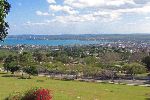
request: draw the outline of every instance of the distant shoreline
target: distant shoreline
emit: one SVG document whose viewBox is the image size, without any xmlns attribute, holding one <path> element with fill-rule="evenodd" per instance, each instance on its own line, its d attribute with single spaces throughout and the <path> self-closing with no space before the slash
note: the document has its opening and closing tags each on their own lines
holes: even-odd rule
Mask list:
<svg viewBox="0 0 150 100">
<path fill-rule="evenodd" d="M 48 46 L 57 46 L 62 45 L 60 46 L 73 45 L 83 45 L 98 44 L 104 44 L 108 42 L 106 41 L 100 41 L 86 40 L 72 40 L 74 39 L 68 40 L 57 40 L 59 39 L 54 40 L 50 40 L 44 39 L 45 40 L 41 39 L 26 39 L 12 38 L 7 38 L 4 42 L 0 42 L 0 45 L 10 45 L 14 46 L 17 45 L 41 45 L 45 46 L 43 45 Z"/>
</svg>

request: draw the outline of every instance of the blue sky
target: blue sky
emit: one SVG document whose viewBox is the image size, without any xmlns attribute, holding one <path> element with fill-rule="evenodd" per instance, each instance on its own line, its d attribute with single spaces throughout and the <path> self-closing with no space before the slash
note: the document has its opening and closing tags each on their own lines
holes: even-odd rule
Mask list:
<svg viewBox="0 0 150 100">
<path fill-rule="evenodd" d="M 10 25 L 10 28 L 9 33 L 12 34 L 99 34 L 118 33 L 122 34 L 135 33 L 150 33 L 150 0 L 8 0 L 10 3 L 12 7 L 7 19 Z"/>
</svg>

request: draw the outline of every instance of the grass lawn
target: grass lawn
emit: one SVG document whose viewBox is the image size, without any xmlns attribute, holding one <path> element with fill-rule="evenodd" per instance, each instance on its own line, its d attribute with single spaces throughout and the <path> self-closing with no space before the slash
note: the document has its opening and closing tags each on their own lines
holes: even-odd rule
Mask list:
<svg viewBox="0 0 150 100">
<path fill-rule="evenodd" d="M 52 100 L 150 100 L 150 87 L 129 86 L 123 85 L 102 84 L 100 83 L 91 83 L 72 81 L 65 81 L 53 80 L 43 77 L 34 77 L 31 79 L 20 79 L 12 77 L 1 77 L 5 74 L 0 73 L 0 100 L 2 100 L 11 93 L 16 92 L 21 92 L 29 89 L 32 87 L 44 87 L 52 90 L 53 92 L 54 99 Z M 39 82 L 38 80 L 43 80 L 43 82 Z"/>
</svg>

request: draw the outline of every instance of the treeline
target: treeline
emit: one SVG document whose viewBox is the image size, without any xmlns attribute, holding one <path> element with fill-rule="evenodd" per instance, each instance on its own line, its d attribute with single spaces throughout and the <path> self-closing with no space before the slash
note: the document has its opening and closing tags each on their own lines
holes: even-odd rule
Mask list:
<svg viewBox="0 0 150 100">
<path fill-rule="evenodd" d="M 2 53 L 0 53 L 0 55 L 1 61 L 5 70 L 8 71 L 12 72 L 13 75 L 15 73 L 13 72 L 18 72 L 22 73 L 22 78 L 24 73 L 28 73 L 29 77 L 29 79 L 31 75 L 46 74 L 52 77 L 59 75 L 63 77 L 65 74 L 66 76 L 73 75 L 72 79 L 79 78 L 83 78 L 104 79 L 109 79 L 113 80 L 119 78 L 126 78 L 128 77 L 134 79 L 137 74 L 147 73 L 149 71 L 150 67 L 150 56 L 145 52 L 141 51 L 132 53 L 125 49 L 119 48 L 120 49 L 116 48 L 96 47 L 92 46 L 86 47 L 88 46 L 79 47 L 76 46 L 72 47 L 59 47 L 58 49 L 46 50 L 34 50 L 17 53 L 17 51 L 11 51 L 6 54 L 4 50 L 2 55 Z"/>
</svg>

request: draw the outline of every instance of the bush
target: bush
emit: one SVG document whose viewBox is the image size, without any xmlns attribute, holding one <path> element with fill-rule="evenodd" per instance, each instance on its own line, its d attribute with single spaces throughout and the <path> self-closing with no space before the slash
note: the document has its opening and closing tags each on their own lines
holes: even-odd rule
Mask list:
<svg viewBox="0 0 150 100">
<path fill-rule="evenodd" d="M 41 89 L 32 89 L 27 92 L 24 97 L 23 100 L 51 100 L 52 98 L 52 96 L 50 94 L 50 90 L 46 89 L 45 89 L 39 88 Z"/>
<path fill-rule="evenodd" d="M 23 94 L 20 93 L 11 95 L 7 98 L 5 99 L 8 100 L 52 100 L 52 96 L 50 90 L 41 88 L 33 88 L 35 89 L 31 89 Z"/>
<path fill-rule="evenodd" d="M 20 93 L 14 93 L 10 95 L 4 100 L 22 100 L 22 94 Z"/>
</svg>

